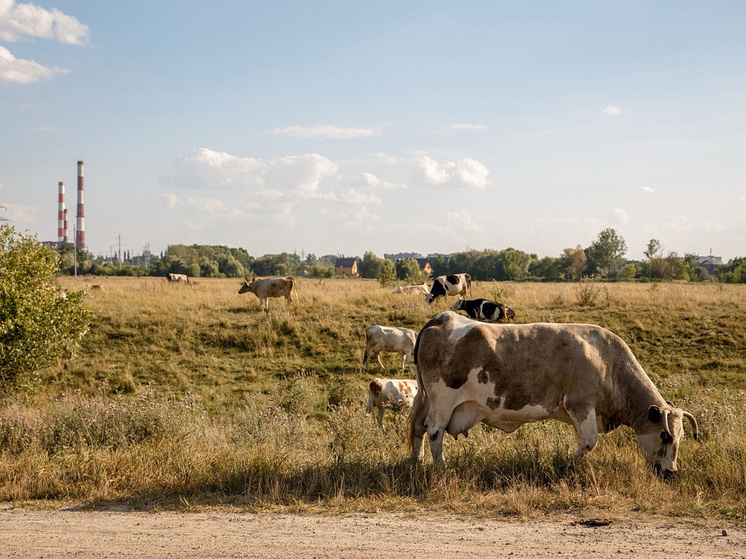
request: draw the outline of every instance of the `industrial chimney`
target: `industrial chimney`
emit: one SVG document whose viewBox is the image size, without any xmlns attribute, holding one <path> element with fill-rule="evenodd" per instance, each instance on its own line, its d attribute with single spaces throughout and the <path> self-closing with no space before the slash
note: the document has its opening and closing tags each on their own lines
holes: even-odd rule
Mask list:
<svg viewBox="0 0 746 559">
<path fill-rule="evenodd" d="M 66 207 L 64 210 L 64 236 L 63 241 L 64 245 L 69 243 L 69 239 L 68 218 L 68 210 Z"/>
<path fill-rule="evenodd" d="M 65 218 L 66 214 L 65 201 L 65 182 L 58 182 L 58 237 L 57 239 L 58 243 L 65 243 L 67 236 Z"/>
<path fill-rule="evenodd" d="M 85 250 L 85 237 L 84 214 L 84 165 L 83 161 L 78 161 L 77 164 L 78 173 L 77 198 L 77 210 L 76 233 L 75 243 L 78 250 Z"/>
</svg>

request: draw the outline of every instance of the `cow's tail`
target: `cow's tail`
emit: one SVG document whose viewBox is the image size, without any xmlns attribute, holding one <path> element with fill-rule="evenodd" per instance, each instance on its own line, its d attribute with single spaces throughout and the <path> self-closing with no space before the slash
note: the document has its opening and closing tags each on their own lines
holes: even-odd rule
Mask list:
<svg viewBox="0 0 746 559">
<path fill-rule="evenodd" d="M 366 346 L 364 354 L 363 362 L 363 366 L 367 366 L 370 356 L 370 334 L 368 330 L 368 328 L 366 328 Z"/>
<path fill-rule="evenodd" d="M 429 403 L 429 399 L 426 393 L 420 370 L 420 365 L 418 356 L 420 343 L 423 332 L 431 325 L 432 319 L 422 329 L 418 334 L 413 352 L 413 359 L 415 367 L 418 390 L 410 410 L 406 423 L 408 444 L 412 451 L 417 419 Z"/>
<path fill-rule="evenodd" d="M 469 294 L 470 298 L 472 294 L 471 285 L 472 282 L 471 277 L 468 273 L 465 273 L 465 278 L 466 284 Z"/>
<path fill-rule="evenodd" d="M 298 298 L 297 282 L 296 281 L 294 277 L 290 276 L 286 277 L 291 281 L 290 298 L 290 302 L 294 301 L 293 297 Z"/>
</svg>

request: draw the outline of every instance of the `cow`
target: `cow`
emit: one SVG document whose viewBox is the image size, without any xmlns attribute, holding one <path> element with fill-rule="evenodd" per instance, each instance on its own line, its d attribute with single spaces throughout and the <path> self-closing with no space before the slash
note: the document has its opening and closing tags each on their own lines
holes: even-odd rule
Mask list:
<svg viewBox="0 0 746 559">
<path fill-rule="evenodd" d="M 678 448 L 684 436 L 683 418 L 691 423 L 694 439 L 698 438 L 697 422 L 691 414 L 666 402 L 622 339 L 604 328 L 589 324 L 487 324 L 474 321 L 447 310 L 430 320 L 419 333 L 415 350 L 415 363 L 417 367 L 418 393 L 408 416 L 408 437 L 413 460 L 419 460 L 423 435 L 427 432 L 434 463 L 441 465 L 444 431 L 456 437 L 480 421 L 509 433 L 528 422 L 555 419 L 573 424 L 578 444 L 575 456 L 579 459 L 595 447 L 600 432 L 607 432 L 622 424 L 631 427 L 647 460 L 658 474 L 668 478 L 675 473 Z"/>
<path fill-rule="evenodd" d="M 470 300 L 464 299 L 460 298 L 451 306 L 451 310 L 455 311 L 462 310 L 466 312 L 468 317 L 474 319 L 479 319 L 487 321 L 509 320 L 514 318 L 515 314 L 513 310 L 504 304 L 481 298 Z"/>
<path fill-rule="evenodd" d="M 415 345 L 417 333 L 413 330 L 401 327 L 391 327 L 376 325 L 372 325 L 366 328 L 366 346 L 364 356 L 363 365 L 368 368 L 370 357 L 374 355 L 381 368 L 385 369 L 381 361 L 380 355 L 380 351 L 401 352 L 402 354 L 400 368 L 404 367 L 405 356 L 411 373 L 412 369 L 412 354 Z"/>
<path fill-rule="evenodd" d="M 290 276 L 278 278 L 262 278 L 254 277 L 251 282 L 245 280 L 238 292 L 240 294 L 248 292 L 254 293 L 259 299 L 259 310 L 264 309 L 266 300 L 266 311 L 269 305 L 268 299 L 271 297 L 286 297 L 286 303 L 292 302 L 294 293 L 297 296 L 295 288 L 295 279 Z"/>
<path fill-rule="evenodd" d="M 173 283 L 189 283 L 189 279 L 187 275 L 183 274 L 172 273 L 168 273 L 166 278 L 168 282 Z"/>
<path fill-rule="evenodd" d="M 471 294 L 471 278 L 469 274 L 465 273 L 451 275 L 445 275 L 436 277 L 430 291 L 426 296 L 426 301 L 429 306 L 440 297 L 454 296 Z"/>
<path fill-rule="evenodd" d="M 415 285 L 399 286 L 391 293 L 396 294 L 401 293 L 406 295 L 417 294 L 425 294 L 429 293 L 430 286 L 425 282 L 421 284 Z"/>
<path fill-rule="evenodd" d="M 402 404 L 410 407 L 417 393 L 417 381 L 413 379 L 398 379 L 376 378 L 369 384 L 369 397 L 367 406 L 364 415 L 370 414 L 377 407 L 377 419 L 380 429 L 383 430 L 383 417 L 385 408 L 393 404 Z"/>
</svg>

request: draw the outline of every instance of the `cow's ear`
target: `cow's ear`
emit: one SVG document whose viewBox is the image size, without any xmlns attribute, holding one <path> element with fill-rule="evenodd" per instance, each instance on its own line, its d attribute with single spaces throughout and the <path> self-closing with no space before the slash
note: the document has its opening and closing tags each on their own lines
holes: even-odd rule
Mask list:
<svg viewBox="0 0 746 559">
<path fill-rule="evenodd" d="M 652 405 L 648 411 L 648 419 L 652 422 L 656 424 L 660 422 L 662 417 L 660 408 L 656 405 Z"/>
</svg>

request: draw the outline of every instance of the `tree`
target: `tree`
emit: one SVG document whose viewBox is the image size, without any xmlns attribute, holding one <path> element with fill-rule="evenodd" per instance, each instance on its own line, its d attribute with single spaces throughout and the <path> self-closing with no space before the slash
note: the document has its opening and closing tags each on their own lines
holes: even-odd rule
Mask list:
<svg viewBox="0 0 746 559">
<path fill-rule="evenodd" d="M 560 261 L 559 266 L 560 270 L 563 274 L 565 279 L 572 280 L 579 280 L 583 275 L 587 266 L 587 256 L 582 248 L 579 244 L 576 248 L 565 248 L 559 259 Z"/>
<path fill-rule="evenodd" d="M 661 278 L 662 247 L 660 241 L 656 239 L 651 239 L 648 243 L 646 251 L 643 253 L 648 259 L 649 273 L 649 277 Z"/>
<path fill-rule="evenodd" d="M 600 232 L 597 239 L 586 251 L 590 267 L 593 271 L 597 271 L 606 277 L 616 277 L 619 265 L 622 263 L 627 250 L 626 242 L 613 228 L 608 228 Z"/>
<path fill-rule="evenodd" d="M 84 306 L 85 291 L 63 293 L 54 280 L 59 267 L 59 257 L 37 241 L 35 237 L 17 234 L 13 227 L 7 224 L 0 226 L 0 389 L 7 390 L 15 388 L 20 375 L 33 372 L 56 363 L 59 358 L 72 356 L 79 348 L 80 339 L 87 331 L 93 312 Z"/>
<path fill-rule="evenodd" d="M 364 278 L 377 278 L 379 277 L 384 260 L 377 257 L 372 251 L 366 251 L 358 266 L 359 275 Z"/>
<path fill-rule="evenodd" d="M 400 259 L 395 263 L 396 275 L 399 279 L 407 281 L 411 283 L 419 282 L 421 278 L 421 271 L 417 260 L 410 258 L 406 259 Z"/>
</svg>

